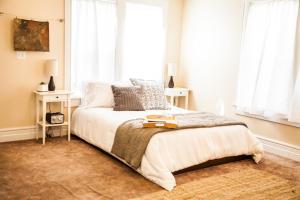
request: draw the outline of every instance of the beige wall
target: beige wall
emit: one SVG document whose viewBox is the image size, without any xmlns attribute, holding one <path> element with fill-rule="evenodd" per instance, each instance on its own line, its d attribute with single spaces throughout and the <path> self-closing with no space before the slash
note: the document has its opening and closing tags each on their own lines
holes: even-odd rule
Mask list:
<svg viewBox="0 0 300 200">
<path fill-rule="evenodd" d="M 32 91 L 36 89 L 37 84 L 42 81 L 48 82 L 48 78 L 43 74 L 43 64 L 45 60 L 56 57 L 59 61 L 59 76 L 55 78 L 57 89 L 63 89 L 64 85 L 64 23 L 60 23 L 54 20 L 50 20 L 50 52 L 26 52 L 26 60 L 18 60 L 12 45 L 13 40 L 12 23 L 13 16 L 2 15 L 0 18 L 0 112 L 0 129 L 30 126 L 34 125 L 35 117 L 35 103 Z M 0 0 L 0 12 L 11 13 L 21 18 L 40 20 L 47 19 L 53 19 L 64 18 L 64 0 Z M 167 27 L 167 43 L 166 62 L 178 62 L 180 50 L 181 26 L 181 18 L 182 0 L 170 0 Z"/>
<path fill-rule="evenodd" d="M 166 62 L 164 63 L 175 63 L 179 64 L 180 56 L 181 40 L 182 20 L 182 16 L 183 0 L 169 0 L 169 4 L 168 9 L 169 10 L 168 15 L 167 36 L 166 57 Z M 165 74 L 166 82 L 168 82 L 167 71 L 167 66 L 165 69 Z M 179 66 L 178 69 L 179 71 Z"/>
<path fill-rule="evenodd" d="M 0 128 L 4 128 L 29 126 L 34 124 L 34 118 L 35 106 L 34 96 L 32 92 L 41 81 L 48 81 L 48 79 L 43 72 L 43 64 L 45 60 L 52 58 L 57 58 L 59 61 L 59 76 L 54 79 L 58 90 L 63 88 L 64 65 L 64 23 L 60 23 L 54 20 L 50 20 L 50 52 L 26 52 L 26 59 L 22 60 L 18 60 L 12 45 L 13 40 L 12 23 L 13 16 L 2 15 L 0 18 L 0 89 L 1 93 L 0 102 Z M 24 17 L 28 19 L 35 19 L 39 20 L 57 18 L 64 18 L 64 1 L 60 0 L 0 0 L 0 9 L 2 12 L 14 14 L 21 18 Z"/>
<path fill-rule="evenodd" d="M 214 0 L 184 0 L 183 15 L 180 73 L 179 85 L 190 88 L 192 91 L 190 98 L 190 105 L 192 109 L 199 109 L 213 112 L 216 111 L 216 104 L 220 98 L 225 104 L 225 114 L 237 117 L 234 113 L 234 109 L 232 105 L 234 104 L 237 81 L 239 59 L 243 18 L 243 0 L 228 0 L 224 1 Z M 269 138 L 294 145 L 300 146 L 300 129 L 295 127 L 287 126 L 256 119 L 244 117 L 240 117 L 243 121 L 247 122 L 251 130 L 257 134 Z M 300 39 L 300 31 L 298 34 L 298 43 Z M 298 45 L 296 49 L 300 50 Z M 296 58 L 299 60 L 300 56 Z"/>
</svg>

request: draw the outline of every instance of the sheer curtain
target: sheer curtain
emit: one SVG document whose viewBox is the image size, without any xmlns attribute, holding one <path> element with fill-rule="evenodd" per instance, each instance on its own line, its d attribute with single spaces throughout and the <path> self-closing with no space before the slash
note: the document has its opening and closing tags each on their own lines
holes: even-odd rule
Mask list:
<svg viewBox="0 0 300 200">
<path fill-rule="evenodd" d="M 275 116 L 286 118 L 291 113 L 289 109 L 295 109 L 291 105 L 292 96 L 295 91 L 295 85 L 294 74 L 296 67 L 294 63 L 294 57 L 297 17 L 299 4 L 298 0 L 275 0 L 261 1 L 257 0 L 255 1 L 250 1 L 246 14 L 245 21 L 241 53 L 237 97 L 237 109 L 249 113 L 268 117 Z"/>
<path fill-rule="evenodd" d="M 92 80 L 103 81 L 126 80 L 133 77 L 149 79 L 163 80 L 163 70 L 165 46 L 165 15 L 167 0 L 119 0 L 117 6 L 117 0 L 71 0 L 71 89 L 80 93 L 83 82 Z"/>
<path fill-rule="evenodd" d="M 115 62 L 116 40 L 116 0 L 72 0 L 71 3 L 71 59 L 71 86 L 72 90 L 77 92 L 81 90 L 82 82 L 90 80 L 113 81 L 115 78 Z"/>
<path fill-rule="evenodd" d="M 122 49 L 122 57 L 121 80 L 127 80 L 134 77 L 139 78 L 161 80 L 163 79 L 163 71 L 165 40 L 164 14 L 164 10 L 163 6 L 147 4 L 148 3 L 126 1 L 125 8 L 124 35 Z"/>
</svg>

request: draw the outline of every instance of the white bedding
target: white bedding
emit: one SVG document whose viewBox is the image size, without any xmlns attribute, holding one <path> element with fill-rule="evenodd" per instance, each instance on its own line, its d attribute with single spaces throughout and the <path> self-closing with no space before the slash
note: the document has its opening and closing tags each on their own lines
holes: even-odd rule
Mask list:
<svg viewBox="0 0 300 200">
<path fill-rule="evenodd" d="M 229 126 L 207 128 L 203 128 L 185 129 L 161 133 L 157 134 L 151 138 L 144 156 L 140 167 L 137 171 L 148 179 L 168 190 L 172 190 L 176 185 L 175 179 L 172 172 L 215 159 L 232 156 L 243 155 L 253 155 L 253 159 L 258 163 L 262 159 L 263 149 L 262 144 L 254 137 L 250 130 L 243 126 L 239 125 Z M 130 119 L 139 118 L 151 113 L 161 113 L 165 112 L 172 113 L 184 113 L 189 111 L 173 107 L 171 111 L 113 111 L 112 108 L 79 108 L 75 110 L 72 116 L 72 133 L 78 136 L 88 142 L 110 153 L 113 143 L 116 131 L 119 125 Z"/>
</svg>

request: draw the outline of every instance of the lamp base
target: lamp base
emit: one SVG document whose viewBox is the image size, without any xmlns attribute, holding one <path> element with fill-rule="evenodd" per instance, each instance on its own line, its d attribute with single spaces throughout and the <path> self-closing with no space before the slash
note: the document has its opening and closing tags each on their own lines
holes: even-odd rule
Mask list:
<svg viewBox="0 0 300 200">
<path fill-rule="evenodd" d="M 174 84 L 173 77 L 172 75 L 170 78 L 169 84 L 168 82 L 168 87 L 170 88 L 174 88 Z"/>
<path fill-rule="evenodd" d="M 48 84 L 48 91 L 55 91 L 55 86 L 53 78 L 53 75 L 52 77 L 51 75 L 50 80 Z"/>
</svg>

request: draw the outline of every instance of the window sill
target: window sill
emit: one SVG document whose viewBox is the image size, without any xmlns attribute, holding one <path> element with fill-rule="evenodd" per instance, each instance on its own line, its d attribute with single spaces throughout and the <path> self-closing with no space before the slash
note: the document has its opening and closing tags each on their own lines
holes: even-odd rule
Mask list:
<svg viewBox="0 0 300 200">
<path fill-rule="evenodd" d="M 71 100 L 81 100 L 82 96 L 77 94 L 72 94 L 71 96 Z"/>
<path fill-rule="evenodd" d="M 76 94 L 72 94 L 71 97 L 71 107 L 78 107 L 81 103 L 81 99 L 82 97 L 80 95 Z"/>
<path fill-rule="evenodd" d="M 300 128 L 300 124 L 299 123 L 289 122 L 288 120 L 276 118 L 270 118 L 262 116 L 246 113 L 247 112 L 236 111 L 235 114 L 242 116 L 258 119 L 271 122 L 281 124 L 295 127 Z"/>
</svg>

